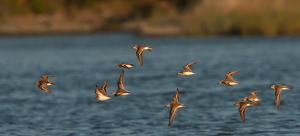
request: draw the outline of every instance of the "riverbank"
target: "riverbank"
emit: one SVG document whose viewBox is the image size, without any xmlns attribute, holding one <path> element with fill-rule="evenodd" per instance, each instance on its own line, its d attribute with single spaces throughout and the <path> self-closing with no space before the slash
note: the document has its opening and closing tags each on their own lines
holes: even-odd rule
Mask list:
<svg viewBox="0 0 300 136">
<path fill-rule="evenodd" d="M 14 13 L 8 12 L 12 10 L 0 10 L 0 34 L 4 35 L 7 34 L 45 34 L 68 33 L 103 32 L 110 31 L 132 31 L 142 35 L 164 36 L 183 35 L 287 35 L 300 34 L 300 2 L 296 0 L 284 1 L 286 0 L 278 0 L 274 1 L 268 0 L 264 1 L 260 0 L 246 0 L 242 1 L 236 0 L 218 0 L 214 1 L 208 0 L 196 1 L 198 0 L 189 1 L 184 3 L 180 0 L 174 2 L 162 1 L 134 2 L 129 3 L 113 0 L 104 2 L 94 2 L 78 8 L 73 8 L 72 3 L 67 6 L 63 3 L 55 8 L 49 8 L 45 11 L 41 9 L 37 10 L 32 9 L 25 13 L 21 12 Z M 22 3 L 26 6 L 32 3 Z M 8 4 L 7 9 L 11 9 Z"/>
</svg>

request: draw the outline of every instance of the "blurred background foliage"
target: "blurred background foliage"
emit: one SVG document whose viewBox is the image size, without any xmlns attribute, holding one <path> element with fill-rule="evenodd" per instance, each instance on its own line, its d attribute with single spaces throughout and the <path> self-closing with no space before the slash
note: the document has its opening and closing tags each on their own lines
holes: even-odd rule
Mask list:
<svg viewBox="0 0 300 136">
<path fill-rule="evenodd" d="M 109 31 L 130 30 L 138 32 L 142 34 L 155 35 L 224 35 L 228 34 L 241 35 L 271 35 L 296 34 L 300 33 L 300 0 L 0 0 L 0 20 L 2 20 L 2 26 L 6 23 L 12 24 L 14 16 L 23 16 L 26 23 L 26 17 L 31 18 L 38 16 L 46 16 L 53 19 L 47 20 L 51 24 L 55 24 L 55 15 L 62 15 L 65 20 L 60 22 L 70 23 L 70 21 L 87 22 L 91 22 L 92 30 L 101 31 Z"/>
</svg>

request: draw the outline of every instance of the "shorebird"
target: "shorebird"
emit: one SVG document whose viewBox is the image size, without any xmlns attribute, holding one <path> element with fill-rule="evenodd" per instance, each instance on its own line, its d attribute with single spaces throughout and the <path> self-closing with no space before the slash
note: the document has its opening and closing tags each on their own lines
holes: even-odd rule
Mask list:
<svg viewBox="0 0 300 136">
<path fill-rule="evenodd" d="M 107 100 L 113 98 L 108 96 L 107 95 L 106 89 L 108 82 L 108 80 L 106 80 L 102 86 L 101 89 L 96 85 L 94 90 L 95 94 L 96 94 L 98 95 L 94 98 L 102 101 Z"/>
<path fill-rule="evenodd" d="M 55 77 L 51 75 L 43 75 L 42 77 L 41 75 L 41 80 L 35 82 L 34 84 L 38 84 L 38 87 L 39 89 L 44 91 L 45 92 L 51 93 L 51 91 L 50 91 L 45 87 L 48 85 L 55 85 L 55 84 L 49 81 L 48 78 L 49 77 Z"/>
<path fill-rule="evenodd" d="M 252 102 L 256 104 L 260 104 L 260 103 L 256 101 L 261 101 L 262 99 L 257 97 L 256 94 L 257 93 L 264 92 L 262 91 L 251 91 L 250 93 L 249 91 L 249 96 L 248 97 L 244 97 L 243 100 L 246 100 Z"/>
<path fill-rule="evenodd" d="M 237 85 L 240 84 L 240 83 L 233 80 L 232 75 L 239 73 L 241 71 L 233 71 L 225 73 L 225 79 L 220 81 L 218 84 L 228 85 L 229 86 L 233 87 L 233 85 Z"/>
<path fill-rule="evenodd" d="M 127 95 L 132 93 L 130 91 L 126 91 L 124 88 L 124 69 L 121 73 L 117 83 L 118 87 L 118 90 L 113 91 L 112 94 L 115 94 L 115 97 L 122 95 Z"/>
<path fill-rule="evenodd" d="M 126 63 L 120 63 L 122 64 L 117 64 L 116 67 L 130 69 L 132 67 L 136 67 L 132 64 Z"/>
<path fill-rule="evenodd" d="M 240 116 L 244 124 L 245 120 L 245 113 L 247 106 L 251 106 L 255 105 L 247 102 L 236 102 L 235 106 L 236 105 L 239 105 L 240 106 L 239 111 Z"/>
<path fill-rule="evenodd" d="M 169 121 L 168 125 L 169 127 L 172 123 L 174 119 L 176 114 L 179 107 L 186 107 L 186 105 L 179 103 L 179 90 L 178 87 L 172 99 L 172 102 L 167 104 L 165 107 L 169 107 L 171 108 L 169 114 Z"/>
<path fill-rule="evenodd" d="M 197 73 L 191 71 L 190 66 L 195 64 L 198 62 L 192 62 L 190 63 L 189 63 L 183 66 L 184 70 L 182 71 L 180 71 L 176 74 L 185 75 L 192 75 Z"/>
<path fill-rule="evenodd" d="M 133 49 L 137 49 L 136 54 L 138 60 L 141 66 L 143 66 L 143 56 L 142 55 L 144 50 L 147 50 L 151 52 L 151 49 L 154 47 L 143 45 L 135 45 L 131 48 Z"/>
<path fill-rule="evenodd" d="M 275 89 L 275 99 L 276 107 L 279 108 L 280 103 L 280 99 L 282 92 L 282 90 L 288 90 L 291 88 L 286 87 L 285 84 L 276 84 L 278 85 L 273 85 L 269 88 L 271 89 Z"/>
</svg>

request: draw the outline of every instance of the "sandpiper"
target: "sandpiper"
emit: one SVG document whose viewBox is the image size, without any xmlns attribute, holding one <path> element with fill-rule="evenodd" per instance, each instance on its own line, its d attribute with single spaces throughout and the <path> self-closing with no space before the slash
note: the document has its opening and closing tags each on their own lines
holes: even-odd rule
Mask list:
<svg viewBox="0 0 300 136">
<path fill-rule="evenodd" d="M 195 64 L 198 62 L 192 62 L 190 63 L 189 63 L 183 66 L 184 70 L 182 71 L 180 71 L 176 74 L 185 75 L 192 75 L 197 73 L 191 71 L 190 66 Z"/>
<path fill-rule="evenodd" d="M 232 75 L 233 75 L 240 72 L 241 71 L 233 71 L 225 73 L 225 79 L 220 81 L 218 84 L 228 85 L 229 86 L 233 87 L 233 85 L 237 85 L 240 84 L 240 83 L 233 80 Z"/>
<path fill-rule="evenodd" d="M 51 75 L 43 75 L 42 77 L 41 75 L 41 80 L 35 82 L 35 84 L 38 84 L 38 87 L 39 89 L 44 91 L 45 92 L 51 93 L 51 91 L 50 91 L 45 87 L 48 85 L 55 85 L 55 84 L 49 81 L 48 78 L 49 77 L 55 77 Z"/>
<path fill-rule="evenodd" d="M 249 91 L 249 96 L 248 97 L 244 97 L 243 100 L 246 100 L 252 102 L 256 104 L 260 104 L 260 103 L 256 101 L 261 101 L 262 99 L 257 97 L 256 94 L 257 93 L 264 92 L 262 91 L 251 91 L 250 93 Z"/>
<path fill-rule="evenodd" d="M 276 84 L 278 85 L 273 85 L 269 88 L 271 89 L 275 89 L 275 99 L 276 107 L 279 108 L 280 104 L 280 99 L 282 92 L 282 90 L 288 90 L 291 88 L 286 87 L 285 84 Z"/>
<path fill-rule="evenodd" d="M 143 56 L 142 55 L 144 50 L 147 50 L 151 52 L 151 49 L 154 47 L 143 45 L 135 45 L 131 48 L 136 49 L 137 49 L 136 54 L 138 60 L 141 66 L 143 66 Z"/>
<path fill-rule="evenodd" d="M 186 105 L 179 103 L 179 90 L 178 87 L 172 99 L 172 102 L 167 104 L 165 107 L 169 107 L 171 108 L 169 114 L 169 121 L 168 125 L 169 127 L 172 123 L 174 119 L 177 112 L 177 109 L 180 107 L 186 107 Z"/>
<path fill-rule="evenodd" d="M 115 94 L 115 97 L 122 95 L 127 95 L 132 93 L 130 91 L 126 91 L 124 88 L 124 69 L 121 73 L 117 83 L 118 87 L 118 90 L 113 91 L 112 94 Z"/>
<path fill-rule="evenodd" d="M 117 64 L 116 67 L 130 69 L 132 67 L 136 67 L 132 64 L 126 63 L 120 63 L 122 64 Z"/>
<path fill-rule="evenodd" d="M 245 120 L 245 113 L 247 106 L 251 106 L 255 105 L 247 102 L 236 102 L 235 106 L 236 105 L 239 105 L 240 106 L 239 111 L 240 116 L 244 124 Z"/>
<path fill-rule="evenodd" d="M 106 80 L 102 86 L 101 89 L 96 85 L 94 90 L 95 94 L 96 94 L 98 95 L 94 98 L 102 101 L 107 100 L 113 98 L 108 96 L 107 95 L 106 89 L 108 82 L 108 80 Z"/>
</svg>

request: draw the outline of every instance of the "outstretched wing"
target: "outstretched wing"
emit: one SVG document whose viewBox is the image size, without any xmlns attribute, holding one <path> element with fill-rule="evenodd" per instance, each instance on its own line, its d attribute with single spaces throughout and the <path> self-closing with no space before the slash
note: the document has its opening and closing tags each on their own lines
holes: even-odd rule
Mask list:
<svg viewBox="0 0 300 136">
<path fill-rule="evenodd" d="M 169 121 L 168 125 L 169 127 L 172 123 L 174 119 L 178 109 L 178 107 L 171 107 L 169 115 Z"/>
<path fill-rule="evenodd" d="M 102 86 L 100 90 L 100 91 L 103 95 L 107 95 L 106 89 L 108 82 L 108 80 L 106 80 Z"/>
<path fill-rule="evenodd" d="M 42 77 L 41 75 L 41 80 L 48 81 L 48 77 L 55 77 L 51 75 L 43 75 Z"/>
<path fill-rule="evenodd" d="M 247 105 L 240 105 L 239 112 L 241 118 L 244 123 L 245 121 L 245 113 Z"/>
<path fill-rule="evenodd" d="M 96 85 L 94 89 L 95 94 L 100 95 L 101 95 L 101 93 L 99 87 Z"/>
<path fill-rule="evenodd" d="M 42 84 L 38 85 L 38 87 L 39 89 L 45 91 L 43 92 L 51 93 L 51 91 L 49 91 L 46 87 L 47 84 Z"/>
<path fill-rule="evenodd" d="M 138 60 L 141 66 L 143 66 L 143 58 L 142 53 L 143 55 L 144 48 L 138 48 L 136 54 Z"/>
<path fill-rule="evenodd" d="M 256 93 L 259 93 L 264 91 L 253 91 L 249 92 L 250 97 L 251 96 L 255 96 L 256 98 Z"/>
<path fill-rule="evenodd" d="M 192 72 L 190 68 L 190 66 L 196 64 L 198 62 L 193 62 L 189 63 L 183 66 L 184 70 L 184 72 Z"/>
<path fill-rule="evenodd" d="M 172 104 L 174 102 L 179 103 L 179 90 L 178 87 L 172 99 Z"/>
<path fill-rule="evenodd" d="M 117 83 L 118 87 L 118 90 L 121 90 L 119 89 L 124 90 L 124 70 L 123 70 L 120 75 Z"/>
<path fill-rule="evenodd" d="M 276 88 L 275 91 L 275 99 L 276 107 L 279 108 L 280 104 L 280 100 L 282 92 L 282 89 L 280 88 Z"/>
<path fill-rule="evenodd" d="M 232 75 L 239 73 L 241 71 L 233 71 L 225 73 L 225 77 L 226 79 L 230 79 L 233 80 Z"/>
</svg>

